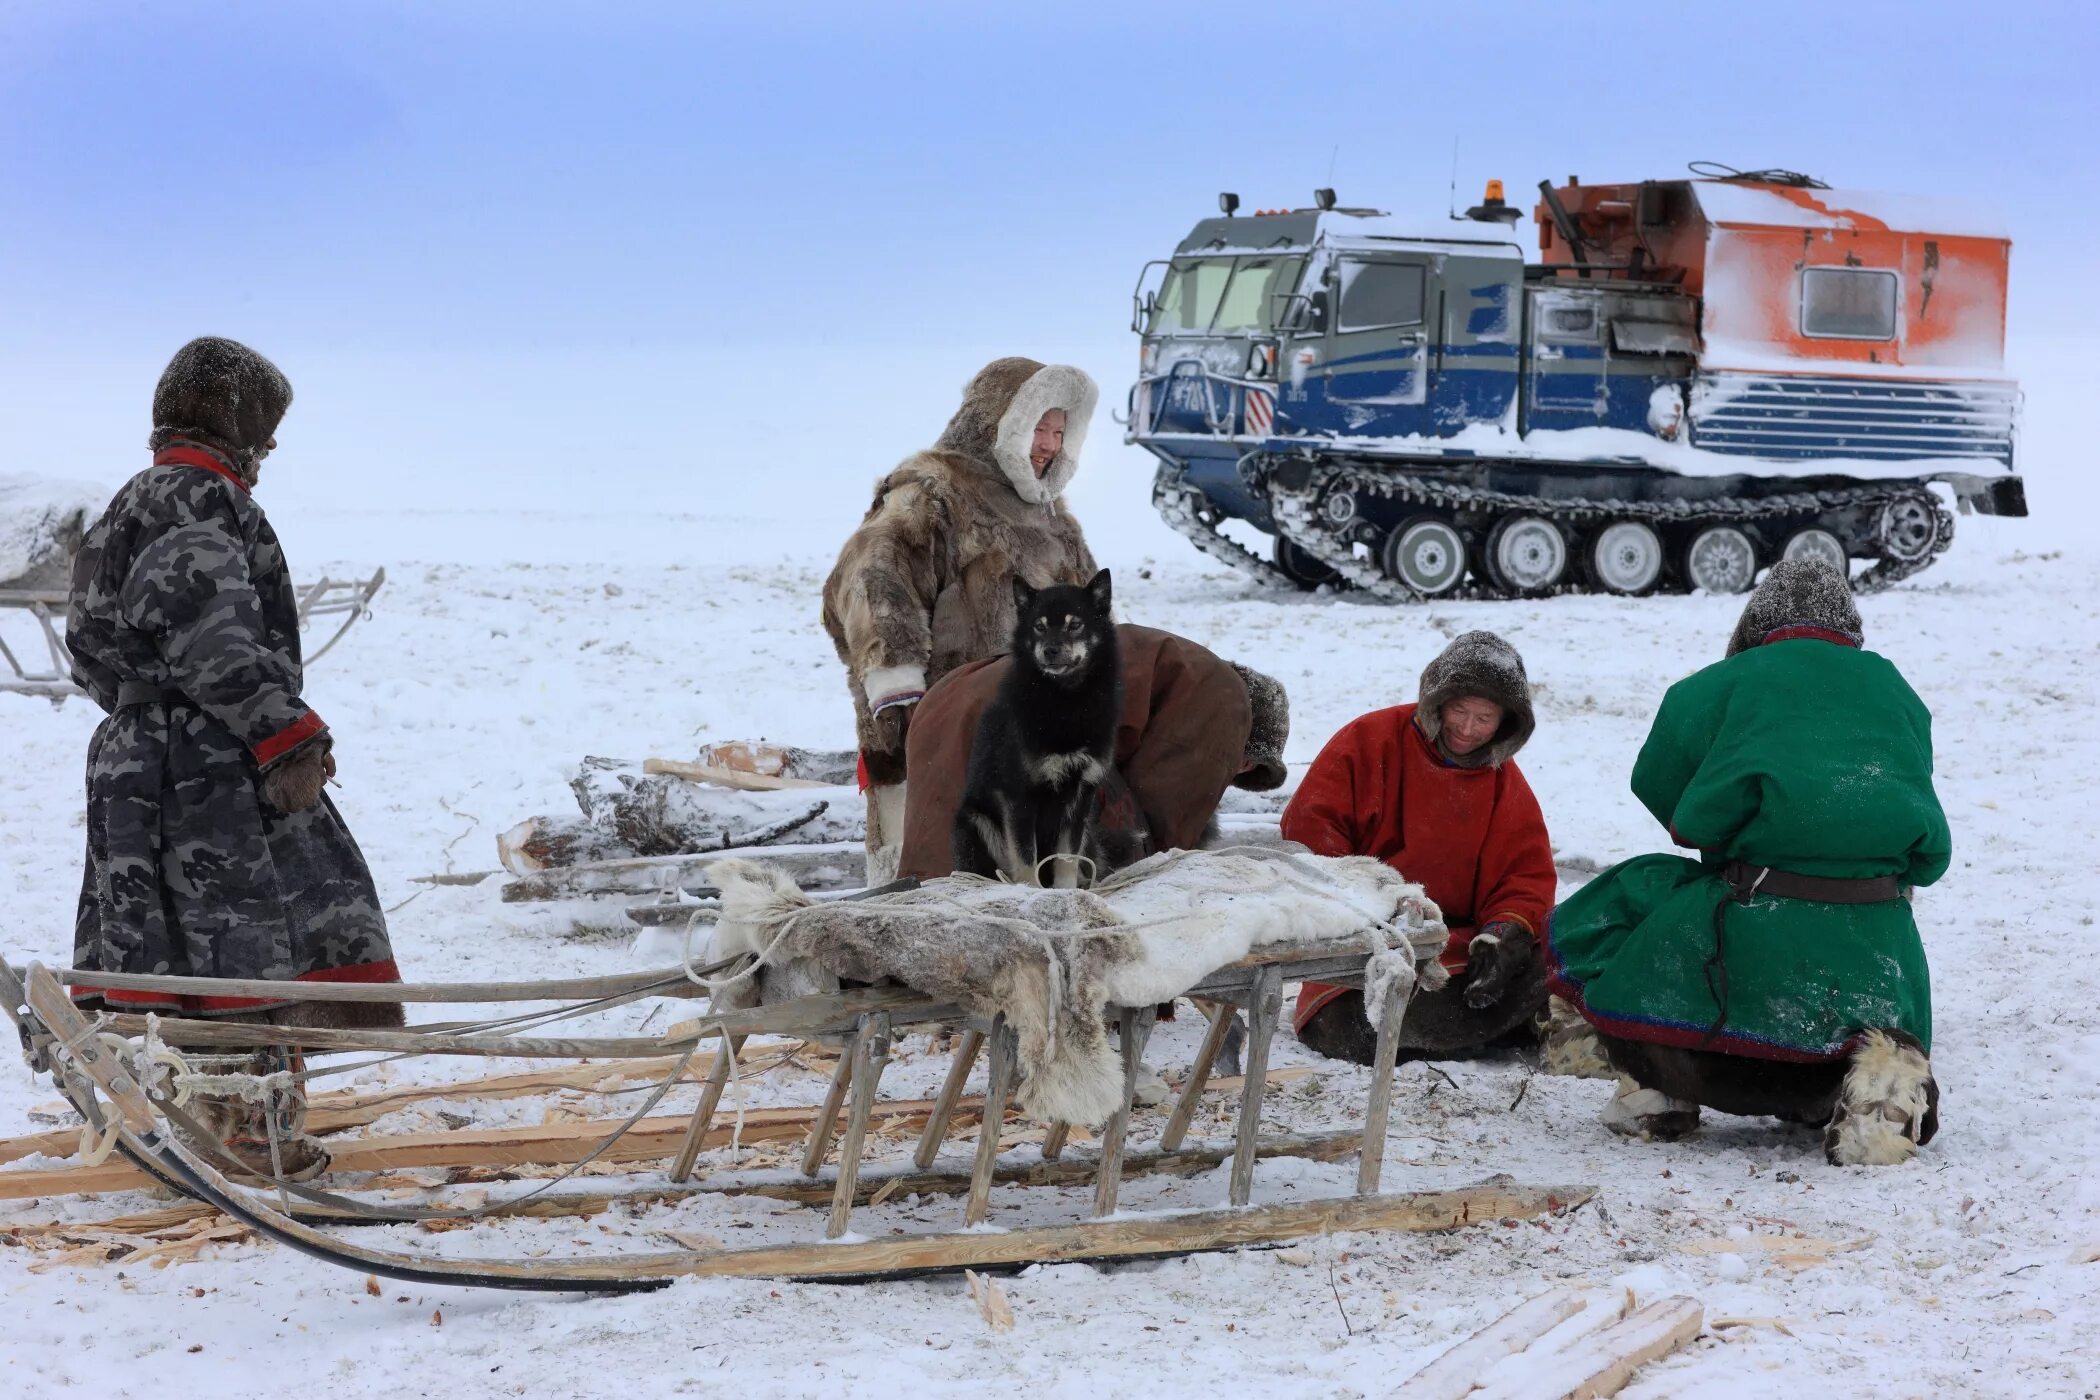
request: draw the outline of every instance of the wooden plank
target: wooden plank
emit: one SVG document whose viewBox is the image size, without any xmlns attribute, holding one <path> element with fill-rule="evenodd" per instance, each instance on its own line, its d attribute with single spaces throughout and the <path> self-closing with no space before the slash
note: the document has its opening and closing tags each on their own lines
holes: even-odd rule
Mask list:
<svg viewBox="0 0 2100 1400">
<path fill-rule="evenodd" d="M 1161 1148 L 1172 1152 L 1180 1146 L 1190 1126 L 1197 1103 L 1210 1075 L 1215 1060 L 1232 1026 L 1238 1019 L 1238 1009 L 1222 1004 L 1211 1017 L 1206 1033 L 1188 1077 L 1180 1091 L 1161 1139 Z"/>
<path fill-rule="evenodd" d="M 1110 1119 L 1102 1139 L 1094 1212 L 1097 1217 L 1112 1215 L 1115 1211 L 1120 1188 L 1124 1153 L 1136 1081 L 1143 1050 L 1156 1015 L 1156 1007 L 1121 1008 L 1119 1012 L 1119 1045 L 1122 1067 L 1122 1091 L 1119 1106 Z"/>
<path fill-rule="evenodd" d="M 887 1018 L 875 1012 L 863 1018 L 860 1030 L 849 1049 L 854 1062 L 851 1110 L 840 1150 L 840 1162 L 826 1234 L 827 1239 L 837 1239 L 846 1233 L 877 1088 L 890 1051 L 890 1028 Z"/>
<path fill-rule="evenodd" d="M 619 1119 L 592 1119 L 563 1123 L 468 1131 L 389 1135 L 331 1140 L 332 1170 L 345 1172 L 435 1167 L 512 1166 L 571 1163 L 583 1157 L 618 1126 Z M 0 1171 L 0 1200 L 139 1189 L 152 1183 L 128 1162 L 113 1158 L 96 1167 L 70 1166 Z M 600 1160 L 641 1163 L 669 1158 L 678 1151 L 691 1119 L 681 1115 L 645 1118 Z M 743 1142 L 779 1142 L 804 1135 L 815 1111 L 807 1105 L 746 1110 Z M 935 1100 L 903 1100 L 877 1104 L 871 1114 L 871 1130 L 885 1134 L 912 1130 L 927 1121 Z M 953 1126 L 967 1127 L 978 1123 L 983 1099 L 960 1097 L 953 1109 Z M 703 1151 L 728 1146 L 734 1123 L 712 1124 L 703 1139 Z M 1310 1066 L 1276 1070 L 1270 1078 L 1277 1081 L 1310 1073 Z M 1213 1092 L 1230 1092 L 1238 1081 L 1218 1081 L 1209 1086 Z M 77 1145 L 78 1127 L 65 1130 L 70 1144 Z M 614 1066 L 580 1066 L 603 1074 Z"/>
<path fill-rule="evenodd" d="M 504 1166 L 575 1162 L 586 1156 L 619 1125 L 617 1120 L 593 1120 L 468 1131 L 393 1135 L 332 1141 L 329 1145 L 333 1172 L 377 1171 L 428 1167 Z M 147 1178 L 130 1164 L 113 1158 L 99 1166 L 0 1171 L 0 1199 L 134 1189 L 147 1184 Z M 677 1151 L 690 1124 L 688 1115 L 646 1117 L 598 1160 L 616 1162 L 641 1162 L 665 1159 Z M 812 1123 L 810 1108 L 751 1109 L 743 1116 L 743 1142 L 784 1141 L 802 1136 Z M 919 1125 L 932 1106 L 926 1099 L 880 1104 L 870 1117 L 879 1132 L 904 1131 Z M 726 1122 L 710 1127 L 703 1140 L 706 1150 L 729 1145 L 735 1123 Z M 973 1121 L 981 1103 L 970 1098 L 956 1107 L 961 1121 Z"/>
<path fill-rule="evenodd" d="M 1237 1132 L 1238 1148 L 1230 1177 L 1229 1200 L 1233 1206 L 1245 1206 L 1250 1200 L 1261 1105 L 1266 1084 L 1267 1062 L 1280 1011 L 1282 975 L 1278 966 L 1263 967 L 1257 975 L 1250 1005 L 1244 1081 Z"/>
<path fill-rule="evenodd" d="M 1493 1385 L 1476 1392 L 1473 1400 L 1594 1400 L 1615 1395 L 1644 1367 L 1682 1348 L 1698 1336 L 1704 1325 L 1704 1307 L 1693 1297 L 1674 1296 L 1649 1304 L 1617 1324 L 1593 1334 Z"/>
<path fill-rule="evenodd" d="M 476 1003 L 588 1000 L 666 985 L 673 988 L 664 995 L 678 995 L 677 986 L 692 986 L 681 967 L 672 967 L 603 976 L 531 981 L 373 984 L 218 978 L 102 972 L 69 968 L 53 970 L 53 975 L 65 986 L 83 985 L 174 994 L 267 998 L 274 1001 L 335 1001 L 369 1003 Z"/>
<path fill-rule="evenodd" d="M 1362 1150 L 1359 1157 L 1358 1193 L 1367 1195 L 1376 1194 L 1380 1183 L 1394 1077 L 1398 1035 L 1407 1003 L 1406 989 L 1397 980 L 1386 989 L 1382 1000 L 1380 1024 L 1375 1043 L 1370 1094 L 1367 1102 Z"/>
<path fill-rule="evenodd" d="M 914 1163 L 922 1170 L 931 1166 L 945 1137 L 953 1107 L 960 1097 L 985 1041 L 984 1032 L 972 1029 L 965 1032 L 960 1045 L 952 1057 L 951 1064 L 915 1150 Z"/>
<path fill-rule="evenodd" d="M 824 1099 L 810 1122 L 809 1134 L 802 1160 L 801 1170 L 806 1177 L 815 1177 L 829 1151 L 831 1139 L 840 1109 L 855 1073 L 854 1043 L 849 1041 L 838 1058 Z"/>
<path fill-rule="evenodd" d="M 1585 1307 L 1585 1289 L 1560 1288 L 1530 1299 L 1444 1352 L 1391 1394 L 1388 1400 L 1464 1400 L 1476 1387 L 1483 1372 L 1496 1361 L 1522 1350 Z"/>
<path fill-rule="evenodd" d="M 991 1053 L 984 1113 L 1002 1120 L 1014 1082 L 1017 1053 L 1017 1036 L 1002 1014 L 995 1018 L 990 1036 Z M 965 1213 L 965 1225 L 970 1228 L 982 1223 L 988 1211 L 988 1200 L 999 1150 L 998 1133 L 979 1131 Z"/>
<path fill-rule="evenodd" d="M 689 1124 L 688 1131 L 674 1159 L 669 1178 L 675 1183 L 684 1183 L 690 1177 L 737 1057 L 748 1038 L 732 1035 L 721 1042 Z"/>
<path fill-rule="evenodd" d="M 769 791 L 818 788 L 836 785 L 805 779 L 775 776 L 715 765 L 649 757 L 643 764 L 645 774 L 673 776 L 691 781 L 712 783 L 720 786 L 750 791 Z"/>
<path fill-rule="evenodd" d="M 585 1091 L 623 1087 L 633 1081 L 657 1078 L 675 1068 L 682 1057 L 674 1056 L 550 1069 L 439 1084 L 407 1086 L 375 1091 L 333 1091 L 311 1097 L 306 1132 L 323 1135 L 366 1124 L 413 1103 L 444 1099 L 499 1100 L 567 1089 Z M 76 1125 L 0 1141 L 0 1164 L 33 1155 L 69 1158 L 77 1152 L 80 1128 Z"/>
</svg>

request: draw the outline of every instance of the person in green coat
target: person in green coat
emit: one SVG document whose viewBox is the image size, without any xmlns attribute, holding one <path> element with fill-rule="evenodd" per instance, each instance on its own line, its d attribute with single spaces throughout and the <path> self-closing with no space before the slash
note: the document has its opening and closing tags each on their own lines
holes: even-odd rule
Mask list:
<svg viewBox="0 0 2100 1400">
<path fill-rule="evenodd" d="M 1550 985 L 1594 1027 L 1621 1084 L 1605 1115 L 1607 1126 L 1630 1135 L 1676 1138 L 1696 1128 L 1700 1106 L 1735 1114 L 1768 1114 L 1825 1127 L 1825 1156 L 1838 1165 L 1899 1163 L 1936 1132 L 1938 1092 L 1928 1059 L 1932 1034 L 1928 967 L 1908 896 L 1945 873 L 1952 853 L 1949 826 L 1933 789 L 1930 714 L 1891 662 L 1862 648 L 1862 626 L 1846 579 L 1822 562 L 1779 562 L 1749 601 L 1723 659 L 1670 688 L 1631 775 L 1634 795 L 1696 857 L 1640 856 L 1608 870 L 1563 902 L 1548 920 Z"/>
</svg>

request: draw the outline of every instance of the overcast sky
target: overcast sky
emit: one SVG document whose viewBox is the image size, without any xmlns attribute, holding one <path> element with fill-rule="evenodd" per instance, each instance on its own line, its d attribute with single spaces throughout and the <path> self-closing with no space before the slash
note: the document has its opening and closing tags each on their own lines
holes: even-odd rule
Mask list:
<svg viewBox="0 0 2100 1400">
<path fill-rule="evenodd" d="M 743 510 L 792 492 L 835 537 L 878 472 L 935 434 L 969 373 L 1000 352 L 1076 360 L 1103 380 L 1103 411 L 1075 498 L 1097 514 L 1130 507 L 1150 469 L 1110 423 L 1136 361 L 1127 325 L 1130 284 L 1230 187 L 1252 206 L 1301 202 L 1329 182 L 1350 202 L 1442 212 L 1457 146 L 1460 206 L 1496 175 L 1526 204 L 1539 177 L 1666 178 L 1694 159 L 1801 168 L 1842 187 L 1962 194 L 2002 211 L 2015 233 L 2012 359 L 2029 382 L 2029 474 L 2071 478 L 2068 400 L 2088 378 L 2063 369 L 2093 322 L 2094 20 L 2066 5 L 1240 5 L 1194 5 L 569 5 L 523 18 L 513 3 L 7 5 L 0 9 L 0 422 L 33 469 L 117 480 L 140 464 L 152 380 L 175 345 L 198 332 L 236 335 L 278 359 L 299 391 L 270 489 L 289 499 L 555 503 L 571 497 Z"/>
</svg>

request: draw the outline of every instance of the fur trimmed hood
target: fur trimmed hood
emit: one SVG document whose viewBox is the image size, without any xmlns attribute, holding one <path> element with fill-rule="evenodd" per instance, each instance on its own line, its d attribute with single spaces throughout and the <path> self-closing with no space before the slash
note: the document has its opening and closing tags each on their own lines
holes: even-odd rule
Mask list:
<svg viewBox="0 0 2100 1400">
<path fill-rule="evenodd" d="M 1022 500 L 1039 505 L 1058 500 L 1074 475 L 1098 398 L 1098 387 L 1086 373 L 1069 365 L 1046 365 L 1024 357 L 1007 357 L 991 362 L 964 387 L 964 401 L 936 443 L 936 450 L 963 455 L 998 474 Z M 1067 415 L 1063 447 L 1039 479 L 1029 459 L 1034 428 L 1050 409 L 1063 409 Z"/>
<path fill-rule="evenodd" d="M 1251 767 L 1233 779 L 1232 785 L 1250 791 L 1270 791 L 1282 786 L 1289 775 L 1283 756 L 1290 728 L 1288 695 L 1280 682 L 1239 662 L 1230 662 L 1245 686 L 1252 716 L 1245 757 Z"/>
<path fill-rule="evenodd" d="M 180 438 L 215 448 L 232 458 L 238 470 L 252 482 L 260 455 L 287 413 L 294 394 L 287 378 L 272 362 L 245 345 L 227 338 L 206 336 L 191 341 L 176 351 L 157 384 L 152 403 L 152 430 L 147 443 L 156 453 Z"/>
<path fill-rule="evenodd" d="M 1777 631 L 1799 628 L 1814 633 L 1832 634 L 1855 646 L 1863 644 L 1863 626 L 1848 580 L 1826 562 L 1810 560 L 1782 560 L 1772 566 L 1747 603 L 1728 644 L 1726 654 L 1730 657 L 1763 644 Z"/>
<path fill-rule="evenodd" d="M 1442 759 L 1458 767 L 1497 767 L 1513 758 L 1534 732 L 1535 720 L 1528 678 L 1521 657 L 1507 641 L 1488 631 L 1474 631 L 1459 636 L 1423 670 L 1414 722 Z M 1441 709 L 1448 701 L 1469 696 L 1483 697 L 1504 707 L 1504 722 L 1494 738 L 1473 753 L 1458 758 L 1445 750 L 1441 737 Z"/>
</svg>

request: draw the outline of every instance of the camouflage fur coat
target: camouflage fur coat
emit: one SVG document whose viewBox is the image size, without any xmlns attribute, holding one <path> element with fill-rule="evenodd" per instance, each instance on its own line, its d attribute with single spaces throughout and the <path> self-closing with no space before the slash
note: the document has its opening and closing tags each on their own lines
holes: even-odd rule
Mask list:
<svg viewBox="0 0 2100 1400">
<path fill-rule="evenodd" d="M 1011 579 L 1019 577 L 1036 587 L 1085 583 L 1097 570 L 1077 522 L 1063 502 L 1098 395 L 1093 380 L 1077 369 L 1012 356 L 992 362 L 965 387 L 963 403 L 933 448 L 912 455 L 879 482 L 865 519 L 843 547 L 823 592 L 822 622 L 848 672 L 860 746 L 872 784 L 895 784 L 904 780 L 904 743 L 879 741 L 872 714 L 887 703 L 910 703 L 955 666 L 1005 653 L 1016 620 Z M 1064 447 L 1038 478 L 1029 460 L 1030 441 L 1038 420 L 1053 407 L 1068 414 Z"/>
<path fill-rule="evenodd" d="M 300 813 L 281 813 L 260 796 L 264 771 L 312 745 L 330 743 L 325 723 L 301 698 L 302 670 L 295 598 L 282 550 L 260 507 L 222 453 L 177 443 L 119 491 L 76 555 L 67 628 L 75 678 L 107 714 L 90 742 L 87 767 L 87 858 L 76 928 L 75 967 L 128 973 L 373 983 L 399 980 L 372 880 L 360 851 L 328 797 Z M 76 985 L 72 994 L 84 1005 L 202 1015 L 256 1015 L 303 1026 L 399 1025 L 398 1003 L 281 1003 L 241 998 L 179 996 Z"/>
</svg>

